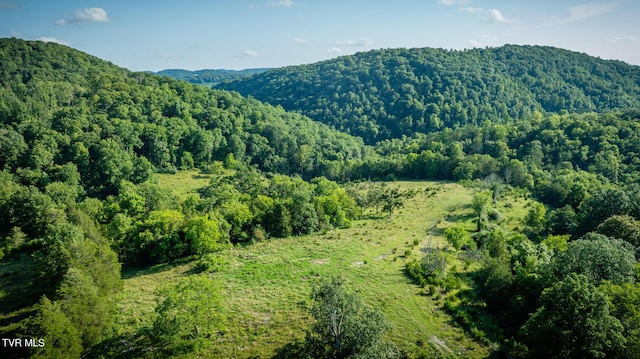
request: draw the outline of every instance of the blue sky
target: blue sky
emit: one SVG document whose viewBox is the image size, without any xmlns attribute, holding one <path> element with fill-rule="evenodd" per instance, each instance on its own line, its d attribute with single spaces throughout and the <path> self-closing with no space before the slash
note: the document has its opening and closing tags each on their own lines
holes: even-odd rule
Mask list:
<svg viewBox="0 0 640 359">
<path fill-rule="evenodd" d="M 557 0 L 502 0 L 275 0 L 126 0 L 90 1 L 0 0 L 0 37 L 16 37 L 26 39 L 59 42 L 135 71 L 180 68 L 192 70 L 210 68 L 239 69 L 257 67 L 276 67 L 314 62 L 338 56 L 372 49 L 404 47 L 435 47 L 457 49 L 514 44 L 549 45 L 586 53 L 606 59 L 616 59 L 640 66 L 640 2 L 636 0 L 603 1 Z"/>
</svg>

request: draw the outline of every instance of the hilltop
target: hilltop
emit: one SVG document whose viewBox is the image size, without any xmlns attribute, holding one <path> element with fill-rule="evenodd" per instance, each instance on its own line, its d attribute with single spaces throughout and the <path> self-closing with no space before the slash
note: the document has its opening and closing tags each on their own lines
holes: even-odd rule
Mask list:
<svg viewBox="0 0 640 359">
<path fill-rule="evenodd" d="M 368 143 L 420 132 L 424 133 L 471 124 L 481 125 L 485 121 L 504 123 L 530 117 L 533 112 L 554 113 L 565 111 L 571 113 L 600 112 L 640 106 L 640 68 L 620 61 L 603 60 L 585 54 L 551 47 L 506 45 L 498 48 L 473 49 L 460 51 L 428 48 L 374 50 L 307 65 L 293 66 L 276 69 L 254 76 L 220 84 L 218 88 L 237 91 L 243 95 L 296 111 L 348 133 L 362 137 Z"/>
</svg>

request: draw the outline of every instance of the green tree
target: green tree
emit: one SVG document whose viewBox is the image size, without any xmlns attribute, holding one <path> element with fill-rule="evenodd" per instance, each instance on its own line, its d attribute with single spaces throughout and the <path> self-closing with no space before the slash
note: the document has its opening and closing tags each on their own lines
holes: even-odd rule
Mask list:
<svg viewBox="0 0 640 359">
<path fill-rule="evenodd" d="M 210 215 L 208 216 L 195 216 L 187 220 L 184 228 L 185 238 L 188 242 L 191 248 L 191 252 L 200 255 L 217 251 L 223 248 L 227 245 L 228 235 L 226 235 L 220 227 L 216 218 Z"/>
<path fill-rule="evenodd" d="M 394 210 L 404 207 L 404 200 L 413 194 L 407 191 L 402 191 L 397 188 L 392 188 L 387 191 L 382 195 L 383 211 L 388 212 L 389 218 L 393 218 L 392 217 Z"/>
<path fill-rule="evenodd" d="M 530 235 L 530 239 L 536 237 L 542 234 L 546 227 L 546 220 L 545 216 L 546 212 L 546 209 L 544 205 L 540 203 L 533 203 L 526 216 L 524 223 L 526 227 L 526 232 Z"/>
<path fill-rule="evenodd" d="M 597 227 L 596 231 L 609 237 L 618 238 L 630 243 L 635 247 L 637 252 L 640 245 L 640 222 L 636 220 L 632 217 L 627 215 L 616 215 L 607 219 Z"/>
<path fill-rule="evenodd" d="M 520 338 L 528 348 L 530 357 L 539 358 L 604 358 L 622 350 L 625 346 L 626 341 L 623 335 L 623 327 L 618 319 L 611 315 L 611 306 L 606 296 L 595 287 L 586 276 L 571 274 L 563 280 L 544 290 L 540 298 L 540 307 L 530 318 L 521 329 Z"/>
<path fill-rule="evenodd" d="M 473 197 L 471 205 L 472 211 L 473 209 L 474 220 L 476 224 L 476 231 L 480 231 L 484 229 L 488 220 L 488 212 L 491 201 L 492 195 L 490 191 L 483 191 L 475 194 Z"/>
<path fill-rule="evenodd" d="M 156 318 L 153 324 L 153 336 L 160 340 L 174 342 L 183 339 L 194 339 L 211 337 L 218 330 L 222 328 L 224 319 L 221 313 L 222 303 L 218 287 L 207 275 L 192 275 L 180 280 L 176 285 L 163 287 L 158 292 L 158 303 L 155 310 Z"/>
<path fill-rule="evenodd" d="M 607 280 L 615 284 L 630 283 L 634 282 L 635 278 L 635 266 L 636 262 L 634 252 L 634 248 L 628 243 L 619 239 L 607 237 L 603 235 L 595 233 L 590 233 L 577 240 L 570 242 L 566 251 L 560 253 L 556 256 L 554 266 L 557 273 L 564 277 L 572 273 L 577 273 L 583 275 L 595 284 L 599 284 L 603 280 Z"/>
<path fill-rule="evenodd" d="M 381 358 L 388 357 L 394 354 L 394 350 L 384 341 L 383 336 L 390 326 L 380 311 L 362 304 L 358 296 L 345 287 L 344 280 L 338 277 L 334 277 L 328 280 L 324 280 L 314 286 L 311 296 L 313 302 L 311 313 L 316 321 L 307 335 L 307 348 L 310 355 L 315 358 L 340 358 L 373 357 Z"/>
<path fill-rule="evenodd" d="M 445 228 L 445 236 L 449 244 L 455 248 L 459 250 L 464 246 L 470 245 L 470 239 L 468 235 L 466 230 L 460 226 L 453 226 L 455 227 Z"/>
<path fill-rule="evenodd" d="M 172 210 L 161 210 L 150 212 L 147 218 L 137 223 L 137 234 L 135 243 L 136 253 L 139 260 L 150 260 L 157 263 L 172 261 L 187 253 L 188 245 L 184 237 L 183 227 L 184 225 L 184 215 L 178 211 Z"/>
<path fill-rule="evenodd" d="M 36 335 L 45 340 L 45 346 L 37 349 L 33 357 L 54 359 L 61 358 L 70 358 L 68 359 L 80 358 L 83 350 L 81 339 L 74 325 L 66 315 L 62 309 L 59 303 L 53 302 L 44 295 L 37 306 L 37 314 L 34 320 Z"/>
<path fill-rule="evenodd" d="M 111 327 L 113 303 L 111 297 L 101 292 L 91 276 L 72 266 L 67 272 L 58 292 L 58 298 L 55 302 L 60 304 L 63 312 L 65 313 L 71 324 L 76 330 L 81 340 L 83 347 L 88 348 L 95 343 L 105 331 Z"/>
<path fill-rule="evenodd" d="M 627 342 L 625 348 L 615 357 L 624 358 L 636 358 L 640 357 L 640 286 L 637 284 L 629 284 L 615 285 L 610 283 L 606 283 L 599 288 L 608 296 L 611 302 L 611 314 L 616 317 L 620 321 L 624 328 L 623 335 Z"/>
</svg>

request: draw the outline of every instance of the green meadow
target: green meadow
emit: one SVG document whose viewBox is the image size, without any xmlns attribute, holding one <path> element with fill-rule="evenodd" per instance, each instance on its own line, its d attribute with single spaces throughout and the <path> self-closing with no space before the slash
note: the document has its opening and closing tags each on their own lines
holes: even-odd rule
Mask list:
<svg viewBox="0 0 640 359">
<path fill-rule="evenodd" d="M 363 215 L 364 219 L 354 221 L 349 228 L 332 230 L 322 234 L 269 240 L 245 246 L 238 246 L 219 253 L 222 264 L 219 269 L 209 275 L 219 283 L 224 301 L 225 328 L 196 352 L 201 357 L 228 357 L 249 358 L 274 356 L 288 344 L 304 340 L 305 333 L 312 320 L 307 309 L 310 304 L 309 294 L 313 283 L 320 277 L 342 275 L 351 289 L 356 291 L 363 301 L 382 310 L 393 326 L 387 335 L 395 344 L 412 357 L 486 357 L 490 351 L 487 345 L 476 341 L 467 333 L 453 323 L 452 318 L 443 310 L 443 296 L 428 295 L 404 273 L 405 264 L 412 259 L 419 259 L 427 246 L 446 247 L 443 229 L 459 221 L 472 230 L 470 202 L 474 191 L 458 184 L 438 182 L 391 182 L 389 186 L 415 190 L 417 194 L 390 218 L 386 214 L 369 211 Z M 126 268 L 123 273 L 124 289 L 118 300 L 118 314 L 116 321 L 121 335 L 131 335 L 152 324 L 156 288 L 193 273 L 193 263 L 186 262 L 172 266 L 165 265 L 144 269 Z M 159 183 L 175 190 L 177 194 L 188 193 L 202 183 L 202 179 L 195 174 L 182 173 L 179 182 L 171 176 L 159 176 Z M 524 200 L 512 199 L 508 218 L 524 213 Z M 451 265 L 463 268 L 454 261 Z"/>
</svg>

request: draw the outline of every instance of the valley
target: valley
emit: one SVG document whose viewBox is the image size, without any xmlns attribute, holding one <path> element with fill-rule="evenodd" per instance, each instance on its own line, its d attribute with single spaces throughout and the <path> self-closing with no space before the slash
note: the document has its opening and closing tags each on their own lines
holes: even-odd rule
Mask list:
<svg viewBox="0 0 640 359">
<path fill-rule="evenodd" d="M 454 51 L 430 48 L 373 50 L 306 65 L 228 73 L 227 81 L 198 85 L 170 77 L 190 77 L 191 73 L 172 70 L 161 76 L 147 72 L 133 72 L 61 44 L 0 38 L 0 335 L 11 343 L 30 343 L 30 347 L 2 346 L 1 357 L 96 358 L 434 358 L 540 357 L 635 358 L 640 352 L 640 288 L 637 271 L 640 246 L 640 103 L 640 68 L 552 47 L 507 45 L 495 48 Z"/>
</svg>

